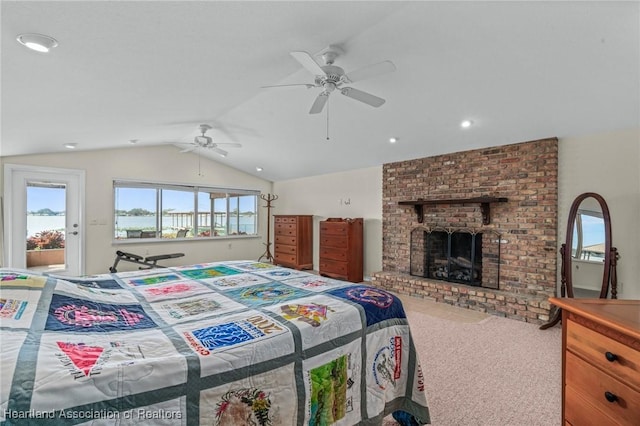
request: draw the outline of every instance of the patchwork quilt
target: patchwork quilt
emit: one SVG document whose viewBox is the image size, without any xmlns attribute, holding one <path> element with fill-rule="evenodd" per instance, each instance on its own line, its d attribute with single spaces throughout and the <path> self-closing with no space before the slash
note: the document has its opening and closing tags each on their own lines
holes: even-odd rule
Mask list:
<svg viewBox="0 0 640 426">
<path fill-rule="evenodd" d="M 1 340 L 0 419 L 3 425 L 135 425 L 332 425 L 381 424 L 383 417 L 391 413 L 411 415 L 419 425 L 430 422 L 423 379 L 402 304 L 395 296 L 383 290 L 254 261 L 228 261 L 73 278 L 34 273 L 24 270 L 0 269 L 0 326 Z"/>
</svg>

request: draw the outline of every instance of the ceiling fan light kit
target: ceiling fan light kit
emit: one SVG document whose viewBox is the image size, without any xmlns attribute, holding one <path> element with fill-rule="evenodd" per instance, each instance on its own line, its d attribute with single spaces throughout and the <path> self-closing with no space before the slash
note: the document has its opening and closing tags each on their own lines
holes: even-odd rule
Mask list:
<svg viewBox="0 0 640 426">
<path fill-rule="evenodd" d="M 219 145 L 225 145 L 233 147 L 239 147 L 243 146 L 239 143 L 235 143 L 231 142 L 227 143 L 218 143 L 214 142 L 212 137 L 206 135 L 207 131 L 213 128 L 211 125 L 205 124 L 201 124 L 199 128 L 201 135 L 195 136 L 193 142 L 187 144 L 191 146 L 179 151 L 182 153 L 190 152 L 199 149 L 207 149 L 215 152 L 222 157 L 227 157 L 228 153 L 227 151 L 220 148 Z"/>
</svg>

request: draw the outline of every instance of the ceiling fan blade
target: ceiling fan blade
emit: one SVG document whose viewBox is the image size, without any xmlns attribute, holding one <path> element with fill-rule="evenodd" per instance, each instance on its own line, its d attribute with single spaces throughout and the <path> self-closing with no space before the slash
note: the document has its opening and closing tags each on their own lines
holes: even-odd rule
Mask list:
<svg viewBox="0 0 640 426">
<path fill-rule="evenodd" d="M 242 145 L 241 143 L 229 142 L 218 142 L 220 143 L 215 143 L 215 146 L 224 145 L 231 147 L 235 147 L 239 148 L 243 146 Z"/>
<path fill-rule="evenodd" d="M 385 103 L 386 101 L 383 99 L 363 91 L 349 87 L 345 87 L 340 89 L 341 93 L 346 96 L 359 101 L 365 103 L 374 107 L 379 107 Z"/>
<path fill-rule="evenodd" d="M 306 88 L 312 88 L 317 86 L 313 84 L 286 84 L 284 85 L 275 85 L 261 86 L 261 88 L 270 88 L 285 87 L 302 86 L 306 86 Z"/>
<path fill-rule="evenodd" d="M 228 152 L 217 147 L 214 146 L 210 148 L 210 149 L 218 154 L 222 157 L 226 157 L 228 154 Z"/>
<path fill-rule="evenodd" d="M 323 109 L 328 99 L 329 95 L 326 91 L 322 91 L 316 98 L 309 112 L 309 114 L 315 114 L 320 113 Z"/>
<path fill-rule="evenodd" d="M 198 148 L 197 146 L 193 146 L 191 147 L 185 148 L 181 150 L 180 149 L 180 153 L 185 153 L 193 151 Z"/>
<path fill-rule="evenodd" d="M 354 71 L 345 75 L 345 80 L 348 82 L 354 82 L 363 80 L 377 76 L 383 74 L 395 71 L 396 69 L 395 65 L 390 61 L 386 61 L 380 62 Z"/>
<path fill-rule="evenodd" d="M 302 65 L 308 70 L 315 75 L 325 75 L 325 73 L 318 63 L 316 62 L 310 54 L 304 51 L 293 51 L 289 53 Z"/>
</svg>

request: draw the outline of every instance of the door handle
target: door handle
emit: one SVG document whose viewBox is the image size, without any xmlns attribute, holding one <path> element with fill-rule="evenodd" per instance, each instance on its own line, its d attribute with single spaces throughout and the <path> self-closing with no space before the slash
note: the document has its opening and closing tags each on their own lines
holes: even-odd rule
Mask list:
<svg viewBox="0 0 640 426">
<path fill-rule="evenodd" d="M 69 234 L 76 235 L 78 235 L 78 231 L 72 231 L 74 232 L 69 232 Z"/>
</svg>

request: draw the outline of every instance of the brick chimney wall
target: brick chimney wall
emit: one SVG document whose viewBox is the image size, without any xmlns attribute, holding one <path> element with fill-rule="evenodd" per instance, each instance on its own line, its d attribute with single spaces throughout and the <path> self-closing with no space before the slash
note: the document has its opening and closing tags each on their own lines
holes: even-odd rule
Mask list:
<svg viewBox="0 0 640 426">
<path fill-rule="evenodd" d="M 557 190 L 558 142 L 555 138 L 534 141 L 386 164 L 383 168 L 383 271 L 373 274 L 372 279 L 373 284 L 393 291 L 534 323 L 540 324 L 548 320 L 550 307 L 547 297 L 555 295 L 557 259 Z M 468 286 L 409 275 L 411 230 L 421 227 L 428 230 L 436 227 L 449 228 L 466 228 L 480 232 L 491 229 L 501 234 L 500 277 L 498 290 Z M 507 197 L 509 202 L 490 204 L 490 224 L 484 225 L 479 204 L 443 204 L 424 207 L 424 222 L 419 223 L 413 206 L 399 206 L 398 201 L 467 198 L 481 196 Z"/>
</svg>

